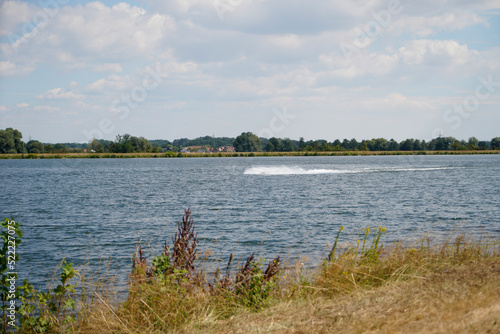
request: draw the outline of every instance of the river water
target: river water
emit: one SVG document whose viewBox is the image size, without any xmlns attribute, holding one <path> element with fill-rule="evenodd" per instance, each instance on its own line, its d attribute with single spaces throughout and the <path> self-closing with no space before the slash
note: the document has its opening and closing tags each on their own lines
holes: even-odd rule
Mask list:
<svg viewBox="0 0 500 334">
<path fill-rule="evenodd" d="M 388 228 L 383 242 L 414 240 L 426 236 L 441 240 L 463 233 L 472 237 L 499 237 L 500 230 L 500 155 L 486 155 L 440 156 L 427 156 L 280 157 L 148 159 L 0 160 L 0 215 L 21 222 L 24 234 L 23 242 L 16 248 L 21 257 L 16 267 L 21 279 L 28 278 L 38 286 L 47 283 L 49 275 L 63 257 L 78 265 L 89 262 L 92 271 L 106 271 L 102 259 L 107 258 L 110 272 L 115 274 L 119 285 L 124 286 L 131 268 L 131 259 L 139 240 L 149 256 L 159 252 L 164 239 L 170 242 L 185 208 L 191 208 L 200 241 L 200 251 L 212 249 L 216 258 L 226 261 L 230 252 L 241 258 L 255 252 L 266 259 L 280 254 L 291 259 L 306 255 L 312 266 L 325 256 L 340 226 L 346 226 L 340 242 L 354 242 L 363 235 L 365 226 Z"/>
</svg>

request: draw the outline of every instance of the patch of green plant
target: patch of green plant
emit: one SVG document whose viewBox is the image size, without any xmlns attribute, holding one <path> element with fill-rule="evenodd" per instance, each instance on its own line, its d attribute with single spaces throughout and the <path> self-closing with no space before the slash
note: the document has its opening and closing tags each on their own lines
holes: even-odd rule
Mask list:
<svg viewBox="0 0 500 334">
<path fill-rule="evenodd" d="M 2 332 L 16 331 L 33 333 L 48 333 L 53 332 L 75 322 L 76 316 L 75 306 L 76 302 L 73 298 L 75 291 L 75 286 L 68 283 L 77 273 L 72 263 L 62 262 L 60 281 L 56 288 L 46 291 L 37 291 L 29 281 L 25 279 L 22 286 L 15 286 L 18 276 L 15 272 L 15 265 L 19 258 L 15 250 L 21 242 L 23 234 L 20 228 L 21 224 L 11 219 L 4 218 L 1 235 L 3 240 L 2 252 L 0 256 L 0 267 L 2 299 Z"/>
<path fill-rule="evenodd" d="M 327 258 L 323 263 L 319 276 L 318 285 L 324 287 L 326 292 L 333 293 L 343 293 L 358 289 L 359 286 L 376 285 L 384 282 L 385 273 L 379 272 L 379 258 L 383 248 L 380 244 L 381 237 L 387 230 L 381 226 L 372 232 L 369 227 L 365 228 L 362 240 L 357 240 L 356 247 L 349 247 L 337 253 L 338 242 L 340 235 L 344 228 L 341 226 L 337 235 L 334 244 Z M 370 244 L 369 238 L 372 239 Z"/>
<path fill-rule="evenodd" d="M 265 306 L 270 294 L 275 287 L 277 278 L 276 274 L 279 269 L 279 258 L 269 264 L 265 271 L 262 270 L 264 261 L 262 258 L 256 261 L 253 254 L 247 259 L 247 260 L 244 266 L 241 267 L 235 277 L 234 288 L 234 293 L 236 300 L 248 308 L 259 309 Z"/>
<path fill-rule="evenodd" d="M 23 286 L 19 287 L 20 294 L 19 298 L 21 305 L 19 309 L 20 319 L 20 325 L 19 329 L 24 332 L 49 333 L 62 328 L 68 327 L 76 321 L 76 301 L 73 297 L 76 291 L 75 286 L 68 283 L 77 273 L 72 263 L 68 263 L 63 261 L 61 269 L 60 282 L 55 289 L 38 292 L 25 278 Z"/>
<path fill-rule="evenodd" d="M 158 283 L 163 286 L 162 291 L 175 291 L 182 293 L 201 289 L 216 298 L 222 296 L 228 303 L 240 305 L 256 310 L 265 306 L 277 282 L 280 265 L 279 257 L 269 263 L 265 270 L 263 266 L 264 259 L 256 260 L 254 253 L 240 266 L 235 274 L 231 276 L 232 253 L 228 262 L 225 275 L 221 278 L 219 268 L 213 283 L 206 281 L 204 273 L 198 270 L 195 265 L 197 257 L 197 248 L 198 240 L 195 232 L 190 210 L 186 210 L 182 220 L 178 225 L 178 230 L 175 235 L 172 251 L 165 242 L 162 254 L 154 256 L 149 264 L 140 246 L 133 259 L 132 288 L 136 291 L 145 289 L 140 285 L 148 285 L 153 286 Z"/>
</svg>

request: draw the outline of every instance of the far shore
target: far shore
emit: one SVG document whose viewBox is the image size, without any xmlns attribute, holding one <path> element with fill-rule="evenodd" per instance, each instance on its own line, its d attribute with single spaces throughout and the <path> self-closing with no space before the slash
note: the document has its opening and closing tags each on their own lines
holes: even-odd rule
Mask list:
<svg viewBox="0 0 500 334">
<path fill-rule="evenodd" d="M 343 151 L 321 152 L 302 151 L 290 152 L 231 152 L 209 153 L 180 153 L 176 152 L 154 153 L 48 153 L 36 154 L 32 153 L 28 154 L 0 154 L 0 159 L 71 159 L 114 158 L 205 158 L 228 157 L 263 157 L 294 156 L 363 156 L 386 155 L 460 155 L 493 154 L 500 154 L 500 150 L 477 150 L 455 151 L 446 150 L 448 151 Z"/>
</svg>

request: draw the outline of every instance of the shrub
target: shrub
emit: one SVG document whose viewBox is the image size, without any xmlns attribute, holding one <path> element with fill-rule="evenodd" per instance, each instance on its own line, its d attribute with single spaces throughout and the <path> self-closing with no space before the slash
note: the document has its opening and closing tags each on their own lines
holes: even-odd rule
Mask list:
<svg viewBox="0 0 500 334">
<path fill-rule="evenodd" d="M 75 321 L 76 314 L 75 307 L 76 303 L 72 296 L 75 292 L 75 286 L 68 283 L 77 274 L 72 263 L 63 262 L 60 283 L 55 289 L 42 292 L 35 290 L 32 284 L 25 279 L 22 286 L 16 288 L 15 281 L 19 278 L 15 272 L 15 264 L 19 259 L 15 248 L 21 243 L 23 234 L 20 228 L 21 224 L 11 219 L 5 218 L 2 224 L 3 229 L 1 233 L 3 240 L 3 247 L 0 256 L 0 267 L 2 298 L 2 329 L 5 334 L 10 329 L 15 329 L 24 332 L 34 332 L 38 333 L 53 332 L 56 328 L 61 329 Z M 15 319 L 17 313 L 20 317 Z"/>
</svg>

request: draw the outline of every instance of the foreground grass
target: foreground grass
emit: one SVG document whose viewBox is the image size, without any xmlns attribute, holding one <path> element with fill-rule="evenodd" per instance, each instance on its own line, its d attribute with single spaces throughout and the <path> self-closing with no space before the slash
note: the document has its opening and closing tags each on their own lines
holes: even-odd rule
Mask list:
<svg viewBox="0 0 500 334">
<path fill-rule="evenodd" d="M 2 293 L 4 332 L 13 329 L 6 314 L 16 315 L 17 332 L 24 333 L 321 333 L 500 333 L 500 239 L 467 240 L 463 235 L 448 242 L 437 243 L 427 238 L 412 244 L 405 243 L 383 244 L 385 228 L 365 229 L 364 235 L 351 246 L 338 245 L 343 226 L 339 231 L 329 254 L 315 269 L 306 269 L 301 262 L 285 263 L 278 257 L 268 263 L 251 255 L 242 263 L 235 263 L 231 253 L 226 265 L 209 274 L 199 266 L 201 260 L 207 261 L 213 253 L 206 249 L 202 255 L 197 250 L 198 240 L 190 210 L 186 210 L 173 239 L 172 250 L 165 241 L 162 252 L 148 260 L 140 246 L 134 256 L 127 298 L 121 300 L 116 298 L 116 289 L 112 282 L 92 273 L 85 275 L 64 260 L 61 264 L 60 282 L 56 288 L 45 291 L 37 291 L 25 280 L 23 286 L 17 286 L 18 309 L 9 310 L 10 298 Z M 22 234 L 16 221 L 5 219 L 3 237 L 17 233 L 19 244 Z M 2 284 L 9 291 L 11 284 L 3 275 Z M 7 270 L 3 262 L 2 273 Z"/>
<path fill-rule="evenodd" d="M 128 298 L 122 304 L 97 293 L 91 304 L 81 305 L 77 322 L 64 328 L 65 332 L 85 333 L 357 333 L 499 333 L 500 326 L 500 242 L 470 241 L 461 236 L 448 243 L 432 244 L 430 240 L 422 240 L 414 245 L 398 244 L 383 247 L 381 237 L 385 230 L 380 228 L 373 232 L 367 228 L 364 240 L 359 240 L 355 246 L 339 249 L 336 242 L 327 260 L 314 270 L 305 270 L 301 263 L 289 264 L 275 276 L 266 280 L 264 271 L 256 270 L 249 280 L 254 285 L 238 285 L 238 275 L 245 272 L 242 263 L 233 279 L 228 270 L 222 278 L 212 279 L 200 272 L 195 273 L 182 264 L 165 276 L 150 274 L 162 266 L 156 256 L 156 266 L 148 266 L 141 252 L 136 264 Z M 268 287 L 267 294 L 262 294 L 262 286 Z M 259 285 L 270 281 L 272 285 Z"/>
<path fill-rule="evenodd" d="M 378 333 L 498 333 L 500 329 L 500 271 L 499 260 L 463 264 L 440 272 L 432 272 L 404 281 L 386 281 L 382 286 L 374 287 L 359 286 L 356 291 L 330 297 L 318 291 L 306 297 L 284 300 L 260 313 L 240 313 L 228 320 L 219 320 L 211 319 L 201 328 L 192 325 L 186 328 L 183 332 L 204 333 L 325 333 L 359 333 L 363 332 Z M 203 321 L 198 320 L 198 324 L 203 325 Z"/>
<path fill-rule="evenodd" d="M 62 153 L 20 154 L 0 154 L 0 159 L 88 159 L 111 158 L 199 158 L 204 157 L 208 158 L 223 157 L 239 157 L 284 156 L 354 156 L 377 155 L 465 155 L 488 154 L 500 154 L 500 150 L 468 150 L 464 151 L 345 151 L 323 152 L 309 152 L 305 151 L 295 152 L 244 152 L 234 153 L 224 152 L 211 154 L 209 153 L 178 153 L 174 152 L 158 153 Z"/>
<path fill-rule="evenodd" d="M 288 298 L 279 301 L 273 306 L 259 313 L 242 312 L 227 320 L 208 319 L 208 324 L 205 319 L 198 320 L 198 329 L 195 324 L 185 329 L 185 332 L 202 333 L 262 333 L 266 332 L 279 333 L 359 333 L 363 332 L 394 333 L 497 333 L 500 329 L 500 262 L 498 258 L 468 260 L 459 264 L 442 257 L 439 260 L 441 268 L 425 263 L 416 264 L 400 263 L 403 267 L 393 271 L 394 277 L 387 279 L 376 274 L 372 277 L 383 278 L 379 285 L 374 286 L 357 282 L 350 291 L 341 291 L 332 294 L 327 284 L 313 284 L 300 297 Z M 403 278 L 400 273 L 403 268 L 416 270 L 413 275 Z M 382 258 L 380 265 L 388 267 L 394 254 L 387 254 L 388 258 Z M 200 327 L 204 320 L 206 326 Z"/>
</svg>

